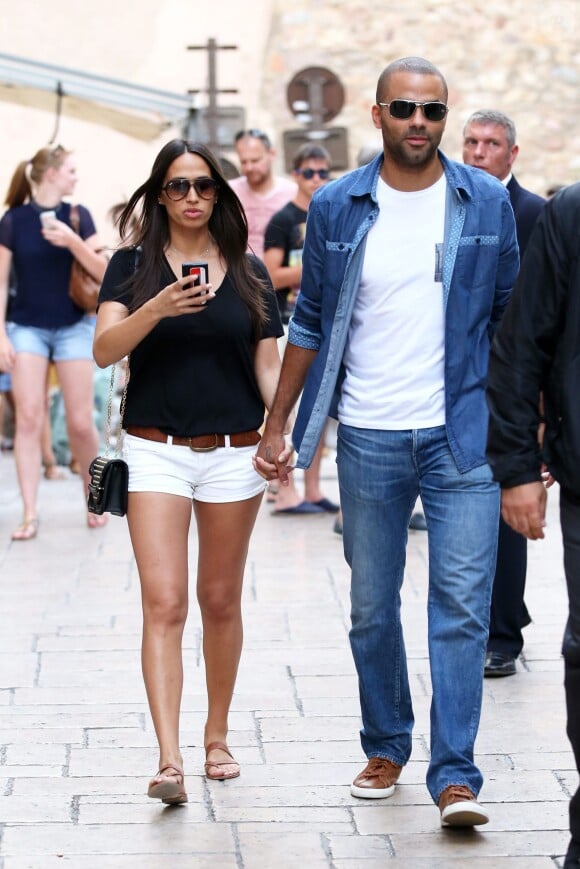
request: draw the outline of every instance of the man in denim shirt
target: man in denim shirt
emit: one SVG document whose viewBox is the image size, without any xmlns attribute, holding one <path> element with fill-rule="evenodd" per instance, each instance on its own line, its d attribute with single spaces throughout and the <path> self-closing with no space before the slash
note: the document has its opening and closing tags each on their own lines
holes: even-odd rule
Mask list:
<svg viewBox="0 0 580 869">
<path fill-rule="evenodd" d="M 490 339 L 508 302 L 519 263 L 514 218 L 504 186 L 488 174 L 449 160 L 438 149 L 447 118 L 447 85 L 439 70 L 423 58 L 404 58 L 389 65 L 380 76 L 371 119 L 382 132 L 384 152 L 371 163 L 325 186 L 314 195 L 308 216 L 301 286 L 277 393 L 256 458 L 256 468 L 268 479 L 287 480 L 290 451 L 283 442 L 283 424 L 305 385 L 294 434 L 301 467 L 308 467 L 328 413 L 339 419 L 337 456 L 345 557 L 351 569 L 351 646 L 358 675 L 363 725 L 360 739 L 369 763 L 353 782 L 350 793 L 361 798 L 390 797 L 411 753 L 413 716 L 400 614 L 400 589 L 403 579 L 408 523 L 415 500 L 420 494 L 429 530 L 429 648 L 432 686 L 431 753 L 426 784 L 445 825 L 468 826 L 487 823 L 488 813 L 476 800 L 484 778 L 474 762 L 474 743 L 478 728 L 499 515 L 499 491 L 484 457 L 488 417 L 485 395 Z"/>
</svg>

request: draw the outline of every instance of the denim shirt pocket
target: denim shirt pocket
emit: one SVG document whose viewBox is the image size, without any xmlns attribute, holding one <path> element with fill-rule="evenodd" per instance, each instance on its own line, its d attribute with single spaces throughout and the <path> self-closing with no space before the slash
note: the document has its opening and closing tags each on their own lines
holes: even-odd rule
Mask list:
<svg viewBox="0 0 580 869">
<path fill-rule="evenodd" d="M 460 239 L 457 254 L 455 270 L 460 279 L 462 285 L 469 291 L 488 288 L 494 288 L 499 255 L 499 246 L 500 240 L 498 235 L 479 235 L 475 236 L 465 236 Z"/>
<path fill-rule="evenodd" d="M 324 270 L 325 276 L 329 279 L 324 282 L 327 287 L 335 287 L 340 288 L 344 278 L 346 268 L 355 246 L 350 242 L 332 241 L 326 240 L 325 245 L 326 249 L 325 256 Z"/>
</svg>

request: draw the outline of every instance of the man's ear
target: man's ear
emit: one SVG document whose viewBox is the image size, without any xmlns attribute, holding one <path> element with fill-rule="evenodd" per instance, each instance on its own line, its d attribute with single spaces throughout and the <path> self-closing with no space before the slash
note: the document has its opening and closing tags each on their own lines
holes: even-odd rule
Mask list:
<svg viewBox="0 0 580 869">
<path fill-rule="evenodd" d="M 371 109 L 371 115 L 373 123 L 376 129 L 381 129 L 381 107 L 375 104 Z"/>
</svg>

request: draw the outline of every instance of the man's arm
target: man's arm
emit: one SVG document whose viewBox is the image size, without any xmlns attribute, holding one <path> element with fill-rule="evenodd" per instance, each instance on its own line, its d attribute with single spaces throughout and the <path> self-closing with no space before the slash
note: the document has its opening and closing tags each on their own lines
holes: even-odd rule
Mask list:
<svg viewBox="0 0 580 869">
<path fill-rule="evenodd" d="M 540 417 L 540 395 L 543 389 L 547 402 L 550 398 L 549 372 L 564 331 L 563 321 L 570 278 L 571 262 L 577 246 L 569 241 L 576 231 L 577 222 L 559 201 L 553 200 L 544 207 L 534 228 L 524 257 L 511 304 L 500 326 L 492 347 L 488 385 L 488 399 L 490 418 L 487 455 L 495 477 L 502 485 L 502 516 L 512 528 L 530 539 L 543 539 L 547 496 L 544 483 L 551 481 L 544 467 L 538 436 Z"/>
<path fill-rule="evenodd" d="M 548 202 L 544 208 L 535 226 L 523 260 L 510 305 L 500 325 L 491 349 L 487 394 L 490 416 L 487 455 L 496 479 L 505 487 L 515 487 L 534 482 L 542 482 L 542 454 L 538 440 L 540 394 L 546 387 L 549 372 L 562 332 L 562 318 L 565 307 L 566 288 L 569 281 L 570 256 L 563 242 L 564 235 L 552 202 Z"/>
<path fill-rule="evenodd" d="M 284 266 L 283 263 L 285 252 L 283 248 L 277 247 L 270 247 L 264 251 L 263 261 L 268 270 L 273 285 L 276 290 L 297 287 L 299 286 L 302 274 L 302 265 L 288 266 Z"/>
<path fill-rule="evenodd" d="M 285 350 L 282 368 L 274 402 L 267 419 L 263 435 L 254 459 L 254 467 L 264 477 L 269 480 L 278 478 L 283 485 L 288 485 L 289 462 L 293 449 L 285 444 L 284 431 L 287 420 L 297 402 L 305 381 L 310 366 L 317 352 L 288 343 Z"/>
</svg>

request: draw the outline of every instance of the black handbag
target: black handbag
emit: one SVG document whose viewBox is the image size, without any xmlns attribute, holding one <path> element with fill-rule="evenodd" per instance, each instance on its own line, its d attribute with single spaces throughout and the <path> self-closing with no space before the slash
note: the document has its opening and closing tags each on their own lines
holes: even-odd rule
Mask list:
<svg viewBox="0 0 580 869">
<path fill-rule="evenodd" d="M 97 514 L 108 512 L 115 515 L 122 516 L 126 515 L 128 495 L 128 465 L 124 460 L 105 456 L 99 456 L 92 461 L 89 470 L 91 480 L 89 484 L 88 505 L 89 512 Z"/>
<path fill-rule="evenodd" d="M 99 456 L 92 461 L 89 469 L 90 477 L 87 504 L 89 512 L 100 515 L 106 512 L 119 516 L 124 516 L 127 510 L 129 473 L 127 463 L 117 455 L 109 456 L 110 442 L 110 429 L 116 365 L 112 367 L 107 416 L 105 431 L 105 455 Z M 129 368 L 127 362 L 127 373 L 121 401 L 120 416 L 116 442 L 116 452 L 119 448 L 120 436 L 124 411 L 129 373 Z"/>
</svg>

